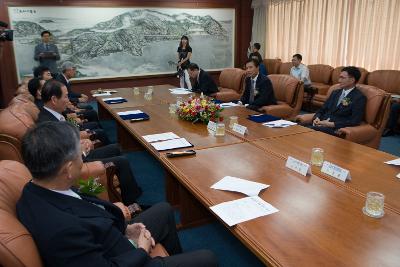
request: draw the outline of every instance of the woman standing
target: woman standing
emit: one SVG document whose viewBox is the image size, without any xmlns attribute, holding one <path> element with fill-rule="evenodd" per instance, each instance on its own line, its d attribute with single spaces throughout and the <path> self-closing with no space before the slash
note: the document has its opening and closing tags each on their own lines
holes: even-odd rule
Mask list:
<svg viewBox="0 0 400 267">
<path fill-rule="evenodd" d="M 187 67 L 189 66 L 192 53 L 192 49 L 189 44 L 189 40 L 187 36 L 183 35 L 180 42 L 179 46 L 177 50 L 178 62 L 178 73 L 180 73 L 180 87 L 184 87 L 189 89 L 191 90 L 192 88 L 189 75 L 188 76 Z M 186 87 L 185 87 L 185 83 L 186 83 Z"/>
</svg>

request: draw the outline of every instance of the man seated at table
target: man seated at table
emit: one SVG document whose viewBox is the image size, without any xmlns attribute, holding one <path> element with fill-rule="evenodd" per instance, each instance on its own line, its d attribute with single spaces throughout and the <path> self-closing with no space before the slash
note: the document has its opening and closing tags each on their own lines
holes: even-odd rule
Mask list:
<svg viewBox="0 0 400 267">
<path fill-rule="evenodd" d="M 116 172 L 118 176 L 120 184 L 123 203 L 128 206 L 136 202 L 136 199 L 141 195 L 141 190 L 136 181 L 131 170 L 129 162 L 122 154 L 118 144 L 109 144 L 95 149 L 88 147 L 83 156 L 84 162 L 101 160 L 105 164 L 111 162 L 115 164 L 116 168 Z M 50 80 L 45 83 L 41 91 L 41 96 L 44 106 L 40 110 L 37 122 L 38 123 L 49 121 L 59 122 L 65 120 L 62 113 L 66 108 L 69 101 L 67 88 L 59 82 L 54 80 Z M 96 131 L 96 133 L 96 139 L 98 136 Z"/>
<path fill-rule="evenodd" d="M 135 217 L 132 224 L 126 225 L 121 210 L 111 203 L 78 192 L 73 188 L 80 176 L 80 171 L 83 163 L 80 154 L 80 143 L 78 130 L 66 122 L 48 122 L 39 125 L 28 132 L 22 140 L 22 153 L 24 161 L 33 176 L 31 181 L 25 185 L 21 197 L 17 203 L 17 214 L 19 219 L 31 234 L 38 248 L 41 257 L 45 266 L 85 266 L 90 267 L 117 266 L 217 266 L 215 257 L 211 251 L 203 250 L 180 254 L 182 250 L 176 229 L 173 211 L 167 203 L 157 204 Z M 171 256 L 163 258 L 150 258 L 149 254 L 156 242 L 162 244 Z"/>
<path fill-rule="evenodd" d="M 188 72 L 190 77 L 195 81 L 193 86 L 192 89 L 194 92 L 202 93 L 206 95 L 210 95 L 218 92 L 218 88 L 216 84 L 212 78 L 207 72 L 202 69 L 200 69 L 198 65 L 194 63 L 191 63 L 188 67 Z"/>
<path fill-rule="evenodd" d="M 259 72 L 259 64 L 258 60 L 253 59 L 249 59 L 246 63 L 246 72 L 247 76 L 245 80 L 245 89 L 243 94 L 240 100 L 247 108 L 257 111 L 264 106 L 277 104 L 274 94 L 273 87 L 271 82 L 268 77 L 264 75 Z"/>
<path fill-rule="evenodd" d="M 315 130 L 324 132 L 333 135 L 337 135 L 337 130 L 341 128 L 360 125 L 364 117 L 366 102 L 366 98 L 361 91 L 357 89 L 356 85 L 361 76 L 361 73 L 357 67 L 349 66 L 342 69 L 339 77 L 339 81 L 341 89 L 334 90 L 321 108 L 317 112 L 314 116 L 312 121 L 312 125 L 307 126 Z"/>
</svg>

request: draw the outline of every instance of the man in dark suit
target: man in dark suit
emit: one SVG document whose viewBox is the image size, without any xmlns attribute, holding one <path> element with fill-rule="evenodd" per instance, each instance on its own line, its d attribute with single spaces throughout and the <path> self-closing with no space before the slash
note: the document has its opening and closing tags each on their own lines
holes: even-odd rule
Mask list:
<svg viewBox="0 0 400 267">
<path fill-rule="evenodd" d="M 337 130 L 341 128 L 355 126 L 359 125 L 363 121 L 366 102 L 366 97 L 357 89 L 356 85 L 361 76 L 360 70 L 356 67 L 350 66 L 342 69 L 339 78 L 339 82 L 341 86 L 341 90 L 334 90 L 321 108 L 317 112 L 314 117 L 310 127 L 315 130 L 321 131 L 333 135 L 337 135 Z"/>
<path fill-rule="evenodd" d="M 123 156 L 118 144 L 111 144 L 95 149 L 88 149 L 83 155 L 84 162 L 101 160 L 105 164 L 111 162 L 116 166 L 116 172 L 120 182 L 122 199 L 124 204 L 128 206 L 129 205 L 136 202 L 136 200 L 141 194 L 141 190 L 134 177 L 128 160 Z M 62 114 L 69 102 L 68 95 L 66 87 L 57 81 L 51 80 L 45 83 L 41 91 L 41 95 L 44 106 L 40 110 L 37 123 L 52 121 L 56 122 L 65 121 L 65 119 Z"/>
<path fill-rule="evenodd" d="M 39 61 L 41 66 L 45 66 L 49 68 L 52 74 L 58 73 L 56 61 L 61 59 L 60 58 L 60 57 L 58 49 L 56 45 L 51 43 L 50 44 L 52 34 L 48 31 L 44 31 L 41 33 L 42 43 L 36 45 L 34 53 L 34 60 Z"/>
<path fill-rule="evenodd" d="M 79 135 L 77 129 L 65 122 L 48 122 L 39 125 L 27 133 L 22 142 L 22 154 L 26 165 L 33 175 L 32 180 L 25 185 L 21 197 L 17 203 L 17 214 L 19 219 L 31 234 L 37 246 L 45 266 L 67 267 L 71 266 L 82 267 L 130 266 L 134 267 L 145 266 L 175 267 L 182 266 L 217 266 L 214 255 L 210 252 L 205 250 L 182 254 L 181 247 L 175 226 L 175 220 L 171 207 L 165 203 L 157 204 L 135 217 L 132 224 L 126 225 L 121 210 L 112 204 L 87 195 L 81 194 L 73 189 L 80 176 L 80 170 L 82 166 L 82 160 L 80 156 Z M 150 258 L 149 253 L 156 242 L 161 243 L 172 256 L 163 258 Z"/>
<path fill-rule="evenodd" d="M 191 63 L 188 67 L 188 71 L 189 75 L 195 82 L 192 88 L 194 92 L 202 93 L 206 95 L 211 95 L 218 92 L 218 88 L 216 84 L 212 78 L 207 72 L 202 69 L 200 69 L 198 65 L 194 63 Z"/>
<path fill-rule="evenodd" d="M 259 72 L 259 64 L 258 60 L 253 59 L 249 59 L 246 63 L 246 72 L 247 76 L 245 82 L 245 89 L 243 94 L 240 100 L 247 108 L 257 111 L 264 106 L 277 104 L 274 94 L 273 87 L 271 82 L 268 77 L 264 75 Z"/>
</svg>

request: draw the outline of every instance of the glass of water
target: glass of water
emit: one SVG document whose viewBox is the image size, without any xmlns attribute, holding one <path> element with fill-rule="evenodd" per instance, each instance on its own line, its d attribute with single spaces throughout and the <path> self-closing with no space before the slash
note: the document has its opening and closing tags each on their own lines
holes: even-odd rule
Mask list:
<svg viewBox="0 0 400 267">
<path fill-rule="evenodd" d="M 148 101 L 151 101 L 152 99 L 152 94 L 148 92 L 146 92 L 144 96 L 144 99 Z"/>
<path fill-rule="evenodd" d="M 315 166 L 322 166 L 324 159 L 324 150 L 321 148 L 314 148 L 312 149 L 311 158 L 311 164 Z"/>
<path fill-rule="evenodd" d="M 229 124 L 229 128 L 230 128 L 232 129 L 235 123 L 238 124 L 238 116 L 230 116 Z"/>
<path fill-rule="evenodd" d="M 215 136 L 224 136 L 225 134 L 225 124 L 223 123 L 217 123 L 216 131 Z"/>
<path fill-rule="evenodd" d="M 379 218 L 383 217 L 384 213 L 384 200 L 385 196 L 381 193 L 377 192 L 368 192 L 366 198 L 366 202 L 364 207 L 363 208 L 363 213 L 370 217 Z"/>
</svg>

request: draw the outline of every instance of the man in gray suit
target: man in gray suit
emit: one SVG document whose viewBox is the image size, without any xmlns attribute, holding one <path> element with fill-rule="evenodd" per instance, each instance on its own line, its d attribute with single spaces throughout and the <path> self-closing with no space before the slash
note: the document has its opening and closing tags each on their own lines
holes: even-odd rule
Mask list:
<svg viewBox="0 0 400 267">
<path fill-rule="evenodd" d="M 51 73 L 54 74 L 58 73 L 58 71 L 56 61 L 61 59 L 60 58 L 60 57 L 57 46 L 54 44 L 50 43 L 51 38 L 52 34 L 48 31 L 43 31 L 41 34 L 42 39 L 42 43 L 38 44 L 35 48 L 34 55 L 34 60 L 39 61 L 40 65 L 45 66 L 49 68 Z"/>
</svg>

